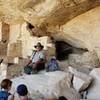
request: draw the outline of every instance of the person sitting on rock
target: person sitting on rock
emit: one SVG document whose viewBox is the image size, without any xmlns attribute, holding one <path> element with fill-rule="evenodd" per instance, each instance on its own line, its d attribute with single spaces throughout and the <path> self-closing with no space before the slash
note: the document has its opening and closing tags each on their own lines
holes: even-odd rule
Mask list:
<svg viewBox="0 0 100 100">
<path fill-rule="evenodd" d="M 43 48 L 44 46 L 40 44 L 42 43 L 38 42 L 37 45 L 34 46 L 36 49 L 33 53 L 28 64 L 26 65 L 30 67 L 31 67 L 33 72 L 36 71 L 37 72 L 41 70 L 45 69 L 45 55 L 43 51 Z"/>
<path fill-rule="evenodd" d="M 28 97 L 28 90 L 26 85 L 22 84 L 20 84 L 17 88 L 17 92 L 20 100 L 32 100 L 32 99 Z"/>
<path fill-rule="evenodd" d="M 14 100 L 14 95 L 12 95 L 9 91 L 11 90 L 12 82 L 12 81 L 8 79 L 4 79 L 1 83 L 1 87 L 0 96 L 0 100 Z"/>
</svg>

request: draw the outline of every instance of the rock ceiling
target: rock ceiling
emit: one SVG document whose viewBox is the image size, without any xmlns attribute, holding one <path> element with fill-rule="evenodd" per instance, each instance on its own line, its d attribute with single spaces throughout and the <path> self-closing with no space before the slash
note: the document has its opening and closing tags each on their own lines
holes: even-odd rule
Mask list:
<svg viewBox="0 0 100 100">
<path fill-rule="evenodd" d="M 35 25 L 41 26 L 46 25 L 61 25 L 65 23 L 69 20 L 76 16 L 85 12 L 88 10 L 97 6 L 100 5 L 100 0 L 0 0 L 0 20 L 10 24 L 15 23 L 26 21 L 27 21 L 32 24 Z"/>
<path fill-rule="evenodd" d="M 32 30 L 36 32 L 35 33 L 34 35 L 40 36 L 49 35 L 56 37 L 56 39 L 61 39 L 73 45 L 74 46 L 81 48 L 86 48 L 90 50 L 93 48 L 97 48 L 99 41 L 98 43 L 94 40 L 100 40 L 98 37 L 99 37 L 99 28 L 95 25 L 98 23 L 100 23 L 99 20 L 100 16 L 99 18 L 100 7 L 98 8 L 96 7 L 100 5 L 100 0 L 4 0 L 0 0 L 0 20 L 9 24 L 13 24 L 25 22 L 28 22 L 35 26 L 34 30 Z M 97 8 L 93 10 L 88 13 L 85 14 L 86 11 L 93 9 L 93 8 Z M 81 17 L 77 17 L 76 16 L 80 15 L 80 16 Z M 68 21 L 72 19 L 74 20 L 70 21 Z M 54 36 L 54 33 L 58 33 L 56 34 Z M 52 35 L 49 33 L 53 33 Z M 83 14 L 81 15 L 79 14 Z M 91 32 L 91 36 L 90 34 Z M 99 17 L 96 17 L 97 16 Z M 94 24 L 91 24 L 92 23 Z M 91 28 L 92 27 L 94 28 Z"/>
</svg>

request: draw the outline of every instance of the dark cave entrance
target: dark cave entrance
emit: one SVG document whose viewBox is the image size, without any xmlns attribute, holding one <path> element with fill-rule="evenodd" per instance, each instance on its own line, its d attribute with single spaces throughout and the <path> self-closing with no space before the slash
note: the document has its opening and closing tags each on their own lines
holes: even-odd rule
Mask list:
<svg viewBox="0 0 100 100">
<path fill-rule="evenodd" d="M 84 54 L 82 53 L 89 51 L 87 49 L 83 49 L 74 47 L 71 45 L 63 41 L 57 41 L 55 42 L 56 52 L 56 56 L 57 60 L 61 61 L 64 60 L 68 59 L 69 54 L 75 53 L 76 54 Z"/>
</svg>

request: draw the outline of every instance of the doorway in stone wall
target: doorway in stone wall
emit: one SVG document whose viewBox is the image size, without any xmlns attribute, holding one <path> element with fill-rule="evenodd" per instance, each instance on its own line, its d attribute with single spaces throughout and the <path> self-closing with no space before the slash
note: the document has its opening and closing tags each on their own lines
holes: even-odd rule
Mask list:
<svg viewBox="0 0 100 100">
<path fill-rule="evenodd" d="M 76 54 L 83 54 L 83 53 L 88 51 L 89 50 L 73 47 L 75 46 L 70 45 L 70 44 L 63 41 L 57 41 L 55 42 L 56 54 L 56 58 L 60 61 L 68 59 L 69 54 L 75 53 Z"/>
</svg>

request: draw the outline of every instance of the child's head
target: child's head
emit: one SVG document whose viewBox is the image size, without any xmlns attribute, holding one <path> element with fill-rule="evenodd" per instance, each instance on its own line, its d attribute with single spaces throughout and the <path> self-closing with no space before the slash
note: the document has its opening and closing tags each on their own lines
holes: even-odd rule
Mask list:
<svg viewBox="0 0 100 100">
<path fill-rule="evenodd" d="M 24 96 L 28 94 L 28 90 L 26 85 L 22 84 L 20 84 L 17 88 L 17 92 L 19 96 Z"/>
<path fill-rule="evenodd" d="M 11 89 L 12 81 L 8 79 L 4 79 L 1 83 L 1 89 L 4 89 L 9 91 Z"/>
</svg>

